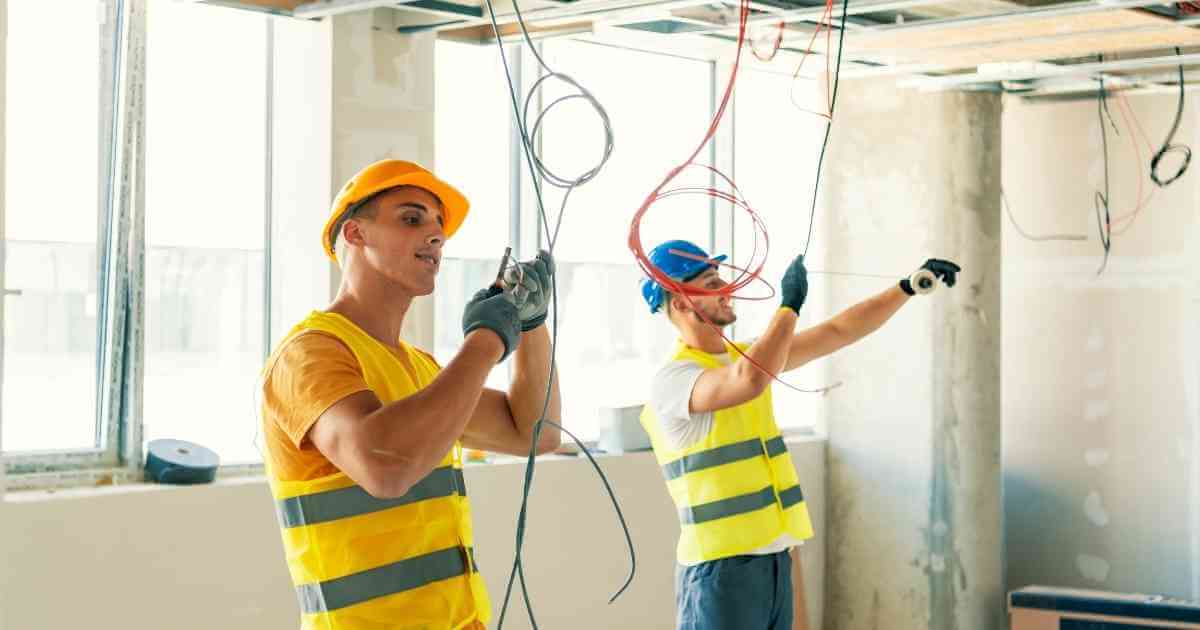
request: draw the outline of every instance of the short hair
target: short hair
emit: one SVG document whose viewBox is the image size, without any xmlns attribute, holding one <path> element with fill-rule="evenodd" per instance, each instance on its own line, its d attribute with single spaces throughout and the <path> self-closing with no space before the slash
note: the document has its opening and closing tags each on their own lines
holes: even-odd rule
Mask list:
<svg viewBox="0 0 1200 630">
<path fill-rule="evenodd" d="M 339 267 L 343 266 L 348 247 L 344 239 L 340 238 L 345 223 L 354 218 L 360 217 L 375 218 L 377 214 L 376 199 L 387 190 L 371 195 L 350 207 L 335 224 L 331 237 L 336 257 Z"/>
</svg>

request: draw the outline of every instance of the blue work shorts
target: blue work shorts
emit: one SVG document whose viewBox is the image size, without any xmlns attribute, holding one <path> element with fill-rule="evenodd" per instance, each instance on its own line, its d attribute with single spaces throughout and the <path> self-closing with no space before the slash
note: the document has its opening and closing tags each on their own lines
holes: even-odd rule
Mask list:
<svg viewBox="0 0 1200 630">
<path fill-rule="evenodd" d="M 772 555 L 743 555 L 706 562 L 693 566 L 678 566 L 676 578 L 677 625 L 679 630 L 790 630 L 793 622 L 793 597 L 790 556 L 786 550 Z"/>
</svg>

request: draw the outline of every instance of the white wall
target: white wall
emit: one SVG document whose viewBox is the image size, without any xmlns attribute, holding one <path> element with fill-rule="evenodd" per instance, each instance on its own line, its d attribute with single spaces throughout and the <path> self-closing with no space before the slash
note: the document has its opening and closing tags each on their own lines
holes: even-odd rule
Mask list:
<svg viewBox="0 0 1200 630">
<path fill-rule="evenodd" d="M 1086 233 L 1085 242 L 1033 242 L 1023 239 L 1006 218 L 1004 228 L 1003 397 L 1006 557 L 1010 589 L 1036 583 L 1200 598 L 1200 402 L 1197 389 L 1200 256 L 1198 165 L 1169 189 L 1155 190 L 1153 199 L 1127 233 L 1115 236 L 1107 272 L 1095 275 L 1102 262 L 1092 195 L 1104 183 L 1096 100 L 1054 104 L 1026 104 L 1014 99 L 1006 102 L 1003 122 L 1004 184 L 1014 214 L 1028 233 Z M 1115 99 L 1109 106 L 1121 134 L 1109 133 L 1112 212 L 1115 218 L 1133 209 L 1139 179 L 1146 194 L 1155 188 L 1148 178 L 1149 151 L 1143 146 L 1138 157 L 1129 143 L 1134 136 Z M 1132 96 L 1129 101 L 1156 150 L 1175 116 L 1176 95 Z M 1198 149 L 1194 91 L 1176 141 Z"/>
<path fill-rule="evenodd" d="M 9 494 L 5 513 L 11 536 L 13 581 L 6 594 L 10 604 L 0 616 L 13 629 L 159 630 L 280 630 L 298 627 L 298 613 L 286 571 L 268 489 L 260 479 L 247 479 L 189 488 L 142 486 L 93 490 Z M 600 459 L 625 512 L 638 553 L 638 574 L 630 590 L 611 607 L 606 600 L 622 583 L 628 566 L 623 537 L 601 484 L 584 458 L 539 462 L 531 502 L 525 557 L 527 576 L 540 627 L 584 630 L 673 628 L 674 546 L 678 531 L 671 503 L 652 455 L 643 453 Z M 477 555 L 498 613 L 509 568 L 524 465 L 470 466 L 466 476 L 475 514 Z M 804 547 L 809 601 L 818 617 L 822 598 L 824 499 L 824 441 L 809 440 L 790 443 L 819 535 Z M 529 627 L 518 591 L 504 627 L 517 630 Z"/>
</svg>

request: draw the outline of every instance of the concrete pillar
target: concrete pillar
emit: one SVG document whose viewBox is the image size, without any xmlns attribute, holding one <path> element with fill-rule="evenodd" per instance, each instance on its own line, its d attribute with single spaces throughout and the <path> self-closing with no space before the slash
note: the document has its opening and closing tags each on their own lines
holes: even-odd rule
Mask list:
<svg viewBox="0 0 1200 630">
<path fill-rule="evenodd" d="M 396 32 L 390 9 L 341 15 L 332 19 L 332 191 L 336 192 L 350 176 L 367 164 L 383 158 L 407 159 L 434 169 L 434 57 L 435 33 L 401 35 Z M 433 343 L 433 300 L 429 297 L 416 300 L 407 317 L 402 334 L 408 341 L 430 350 Z M 339 279 L 335 272 L 331 290 L 335 290 Z"/>
<path fill-rule="evenodd" d="M 826 401 L 829 447 L 826 627 L 835 630 L 999 630 L 1004 624 L 1002 581 L 1000 438 L 1000 99 L 996 95 L 956 93 L 925 94 L 897 89 L 891 80 L 841 83 L 810 266 L 826 270 L 903 276 L 931 257 L 952 258 L 965 268 L 957 287 L 914 299 L 878 333 L 830 358 L 831 379 L 845 381 Z M 884 280 L 818 275 L 811 282 L 835 312 L 888 286 Z"/>
</svg>

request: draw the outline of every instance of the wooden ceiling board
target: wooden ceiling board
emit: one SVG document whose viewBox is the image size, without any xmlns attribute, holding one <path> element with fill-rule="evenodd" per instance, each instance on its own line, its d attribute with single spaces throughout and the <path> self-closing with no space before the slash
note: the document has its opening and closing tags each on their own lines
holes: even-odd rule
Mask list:
<svg viewBox="0 0 1200 630">
<path fill-rule="evenodd" d="M 1161 16 L 1142 11 L 1125 9 L 1104 12 L 1026 19 L 1014 19 L 1010 21 L 972 26 L 968 25 L 921 29 L 909 31 L 857 32 L 852 31 L 847 34 L 847 44 L 858 50 L 886 50 L 890 51 L 965 45 L 976 45 L 1038 37 L 1065 35 L 1098 31 L 1163 25 L 1169 21 Z"/>
<path fill-rule="evenodd" d="M 1155 49 L 1160 50 L 1178 46 L 1200 45 L 1200 30 L 1183 27 L 1172 27 L 1162 30 L 1115 33 L 1085 33 L 1061 38 L 1025 39 L 959 48 L 922 50 L 918 49 L 891 51 L 887 54 L 887 59 L 902 63 L 927 63 L 960 67 L 977 66 L 985 63 L 1061 59 L 1076 57 L 1086 57 L 1100 53 L 1112 54 Z"/>
</svg>

